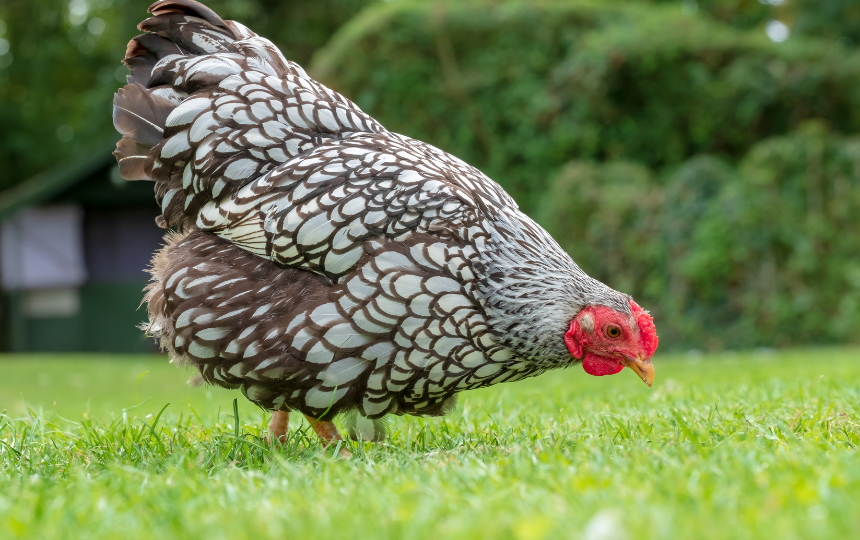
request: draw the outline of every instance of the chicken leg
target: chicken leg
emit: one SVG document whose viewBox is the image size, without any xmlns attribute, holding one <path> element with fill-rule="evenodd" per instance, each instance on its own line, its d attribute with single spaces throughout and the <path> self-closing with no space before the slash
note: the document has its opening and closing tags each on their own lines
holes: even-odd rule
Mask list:
<svg viewBox="0 0 860 540">
<path fill-rule="evenodd" d="M 336 427 L 333 422 L 320 420 L 307 415 L 305 417 L 320 439 L 324 447 L 328 447 L 338 442 L 343 440 Z M 346 447 L 342 446 L 339 451 L 339 457 L 343 459 L 353 456 Z"/>
<path fill-rule="evenodd" d="M 282 443 L 285 443 L 287 438 L 286 435 L 288 431 L 289 419 L 290 414 L 289 411 L 282 411 L 274 411 L 269 427 L 271 434 L 270 442 L 274 443 L 275 439 Z"/>
</svg>

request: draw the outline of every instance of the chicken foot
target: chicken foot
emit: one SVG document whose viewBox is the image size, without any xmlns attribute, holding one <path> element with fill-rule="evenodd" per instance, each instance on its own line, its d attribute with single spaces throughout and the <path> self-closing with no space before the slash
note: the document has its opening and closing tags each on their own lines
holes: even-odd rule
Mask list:
<svg viewBox="0 0 860 540">
<path fill-rule="evenodd" d="M 320 439 L 324 447 L 328 447 L 338 442 L 343 440 L 341 436 L 333 422 L 321 420 L 305 415 L 305 417 Z M 343 459 L 353 456 L 346 447 L 342 446 L 339 451 L 339 457 Z"/>
<path fill-rule="evenodd" d="M 336 427 L 333 422 L 328 421 L 324 421 L 305 415 L 305 417 L 313 429 L 320 439 L 324 447 L 328 447 L 338 442 L 343 440 Z M 289 411 L 274 411 L 269 427 L 271 435 L 270 441 L 277 440 L 282 443 L 286 443 L 290 415 Z M 339 452 L 339 457 L 344 458 L 351 457 L 351 453 L 343 446 Z"/>
</svg>

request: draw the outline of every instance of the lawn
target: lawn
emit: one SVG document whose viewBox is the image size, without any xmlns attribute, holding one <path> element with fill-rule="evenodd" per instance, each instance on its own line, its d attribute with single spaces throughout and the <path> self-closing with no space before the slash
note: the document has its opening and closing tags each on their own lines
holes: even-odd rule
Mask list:
<svg viewBox="0 0 860 540">
<path fill-rule="evenodd" d="M 446 419 L 392 418 L 388 443 L 378 445 L 349 443 L 354 457 L 345 461 L 320 448 L 299 419 L 293 421 L 292 437 L 284 447 L 271 448 L 261 436 L 268 417 L 236 393 L 184 385 L 188 374 L 157 357 L 44 356 L 0 358 L 0 409 L 7 409 L 0 421 L 0 538 L 236 539 L 241 538 L 401 538 L 634 539 L 857 538 L 860 522 L 860 349 L 812 349 L 687 357 L 663 355 L 655 359 L 657 380 L 650 391 L 629 369 L 614 377 L 590 378 L 578 368 L 463 395 L 456 412 Z"/>
</svg>

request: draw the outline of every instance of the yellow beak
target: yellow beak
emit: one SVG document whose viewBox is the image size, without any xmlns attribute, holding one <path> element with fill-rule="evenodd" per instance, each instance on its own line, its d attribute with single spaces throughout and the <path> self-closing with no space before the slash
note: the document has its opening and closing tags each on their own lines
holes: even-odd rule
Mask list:
<svg viewBox="0 0 860 540">
<path fill-rule="evenodd" d="M 650 387 L 652 386 L 654 378 L 654 370 L 650 359 L 646 359 L 643 355 L 636 359 L 625 357 L 623 360 L 624 364 L 632 370 Z"/>
</svg>

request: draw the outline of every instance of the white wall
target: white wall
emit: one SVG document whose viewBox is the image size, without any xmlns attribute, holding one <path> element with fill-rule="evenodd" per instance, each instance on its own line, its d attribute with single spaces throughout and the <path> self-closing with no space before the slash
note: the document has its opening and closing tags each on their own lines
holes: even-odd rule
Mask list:
<svg viewBox="0 0 860 540">
<path fill-rule="evenodd" d="M 76 287 L 84 283 L 86 279 L 83 245 L 83 211 L 78 205 L 66 204 L 26 209 L 0 224 L 0 281 L 5 291 Z"/>
</svg>

